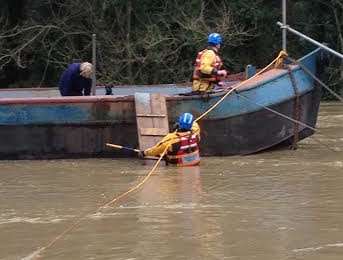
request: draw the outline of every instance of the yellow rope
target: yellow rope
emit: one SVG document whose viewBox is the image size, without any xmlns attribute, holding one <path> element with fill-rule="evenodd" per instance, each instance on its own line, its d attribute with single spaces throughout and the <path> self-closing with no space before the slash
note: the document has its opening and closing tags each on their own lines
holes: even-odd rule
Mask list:
<svg viewBox="0 0 343 260">
<path fill-rule="evenodd" d="M 279 61 L 285 57 L 286 53 L 281 51 L 276 59 L 274 60 L 268 65 L 252 77 L 240 83 L 236 86 L 229 90 L 225 95 L 206 111 L 200 116 L 194 121 L 196 122 L 203 118 L 213 110 L 228 96 L 235 90 L 264 72 L 270 68 L 273 64 Z M 125 192 L 121 194 L 97 209 L 95 213 L 99 212 L 102 208 L 107 207 L 131 193 L 141 187 L 150 177 L 154 172 L 160 163 L 162 159 L 166 153 L 169 147 L 167 146 L 161 155 L 147 175 L 145 176 L 143 180 L 136 185 Z M 91 211 L 80 218 L 76 221 L 70 226 L 52 240 L 45 246 L 41 248 L 24 259 L 28 260 L 31 259 L 36 259 L 41 257 L 40 254 L 44 251 L 53 246 L 53 245 L 67 234 L 76 228 L 88 215 L 92 213 Z"/>
<path fill-rule="evenodd" d="M 120 195 L 115 198 L 109 202 L 104 205 L 103 207 L 106 207 L 112 204 L 118 200 L 124 197 L 130 193 L 136 190 L 140 187 L 146 182 L 156 169 L 164 156 L 166 153 L 169 147 L 167 146 L 157 161 L 154 165 L 152 169 L 150 171 L 141 182 L 132 188 Z"/>
<path fill-rule="evenodd" d="M 243 81 L 236 86 L 231 89 L 219 100 L 212 106 L 195 120 L 195 122 L 197 122 L 203 118 L 213 110 L 228 96 L 235 90 L 253 79 L 263 73 L 270 68 L 273 64 L 278 62 L 286 56 L 288 54 L 283 51 L 281 51 L 277 57 L 277 58 L 272 61 L 272 62 L 249 79 Z"/>
<path fill-rule="evenodd" d="M 36 259 L 41 258 L 40 254 L 44 252 L 46 250 L 51 247 L 58 241 L 77 227 L 78 227 L 80 223 L 84 220 L 85 220 L 88 215 L 93 213 L 93 211 L 85 214 L 73 223 L 66 229 L 61 233 L 49 242 L 46 246 L 42 247 L 35 252 L 24 258 L 26 260 L 32 260 Z M 110 201 L 101 206 L 96 210 L 94 214 L 98 213 L 99 211 L 105 207 L 109 206 L 115 202 L 123 198 L 129 194 L 136 190 L 144 184 L 150 177 L 154 172 L 160 163 L 165 154 L 166 154 L 168 148 L 167 146 L 161 155 L 147 175 L 145 176 L 143 180 L 133 187 L 131 188 L 127 191 L 114 198 Z"/>
</svg>

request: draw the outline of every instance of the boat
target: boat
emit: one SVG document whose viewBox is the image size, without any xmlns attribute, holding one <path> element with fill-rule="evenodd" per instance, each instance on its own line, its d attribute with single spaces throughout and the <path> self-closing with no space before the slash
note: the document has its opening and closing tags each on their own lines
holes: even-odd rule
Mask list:
<svg viewBox="0 0 343 260">
<path fill-rule="evenodd" d="M 231 89 L 244 80 L 243 74 L 232 75 L 226 83 L 227 88 L 207 95 L 186 95 L 192 90 L 189 84 L 177 84 L 146 86 L 118 86 L 113 88 L 113 95 L 105 95 L 105 88 L 101 86 L 97 87 L 95 96 L 70 97 L 60 97 L 57 89 L 44 88 L 24 89 L 0 89 L 0 159 L 34 159 L 100 157 L 120 157 L 129 155 L 105 146 L 108 142 L 134 148 L 138 146 L 138 142 L 134 93 L 162 93 L 165 97 L 170 127 L 182 112 L 192 112 L 196 117 L 203 113 L 220 99 Z M 199 122 L 202 130 L 201 149 L 202 156 L 220 156 L 250 154 L 272 148 L 281 144 L 292 144 L 313 134 L 317 119 L 321 93 L 320 87 L 316 86 L 312 77 L 297 64 L 292 64 L 284 68 L 272 68 L 261 74 L 257 75 L 226 98 L 218 106 Z M 312 73 L 316 74 L 318 60 L 321 50 L 318 48 L 297 61 Z"/>
</svg>

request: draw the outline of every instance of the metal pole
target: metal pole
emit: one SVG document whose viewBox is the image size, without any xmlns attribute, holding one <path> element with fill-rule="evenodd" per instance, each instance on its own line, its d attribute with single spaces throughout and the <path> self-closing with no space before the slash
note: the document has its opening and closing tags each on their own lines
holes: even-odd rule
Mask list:
<svg viewBox="0 0 343 260">
<path fill-rule="evenodd" d="M 96 95 L 96 34 L 92 34 L 92 63 L 93 67 L 92 78 L 92 86 L 91 93 L 92 95 Z"/>
<path fill-rule="evenodd" d="M 287 6 L 286 4 L 287 0 L 282 0 L 282 22 L 283 24 L 287 24 L 287 19 L 286 21 L 287 15 Z M 288 29 L 284 28 L 282 30 L 282 49 L 285 51 L 287 51 L 287 30 Z"/>
<path fill-rule="evenodd" d="M 287 23 L 287 19 L 286 21 L 287 15 L 286 17 L 287 11 L 287 4 L 286 6 L 287 0 L 282 0 L 282 20 L 284 25 L 288 24 Z M 287 49 L 287 30 L 288 29 L 284 28 L 282 30 L 282 48 L 286 53 Z"/>
<path fill-rule="evenodd" d="M 326 46 L 325 45 L 320 43 L 305 35 L 291 28 L 290 26 L 282 24 L 281 22 L 277 22 L 277 26 L 278 24 L 282 29 L 286 29 L 291 32 L 297 35 L 314 44 L 339 57 L 342 59 L 343 59 L 343 54 L 340 53 Z"/>
</svg>

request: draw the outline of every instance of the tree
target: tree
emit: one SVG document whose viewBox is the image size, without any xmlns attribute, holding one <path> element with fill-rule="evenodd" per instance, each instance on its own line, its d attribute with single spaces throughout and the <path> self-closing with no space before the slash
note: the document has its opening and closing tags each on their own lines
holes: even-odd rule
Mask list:
<svg viewBox="0 0 343 260">
<path fill-rule="evenodd" d="M 12 83 L 18 86 L 21 81 L 33 86 L 48 85 L 55 85 L 62 70 L 74 59 L 91 61 L 91 34 L 97 33 L 98 80 L 104 83 L 125 84 L 142 84 L 171 83 L 188 81 L 191 76 L 196 53 L 206 45 L 206 38 L 209 32 L 219 32 L 225 37 L 221 55 L 229 72 L 238 72 L 243 70 L 246 64 L 253 64 L 262 67 L 276 57 L 281 48 L 281 31 L 275 22 L 281 19 L 281 1 L 245 0 L 225 0 L 221 1 L 209 0 L 84 0 L 1 0 L 1 8 L 0 31 L 0 84 L 8 86 Z M 317 40 L 328 42 L 331 48 L 343 51 L 342 21 L 343 9 L 341 0 L 317 0 L 311 1 L 296 0 L 288 2 L 288 24 Z M 343 74 L 341 61 L 331 57 L 325 76 L 330 84 L 337 90 L 342 87 Z M 288 51 L 291 56 L 298 57 L 313 49 L 312 45 L 288 33 Z"/>
</svg>

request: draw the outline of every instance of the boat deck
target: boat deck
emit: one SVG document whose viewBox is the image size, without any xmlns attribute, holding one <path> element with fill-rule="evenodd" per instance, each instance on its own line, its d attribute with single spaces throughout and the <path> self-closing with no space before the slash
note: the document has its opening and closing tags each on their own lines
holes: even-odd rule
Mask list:
<svg viewBox="0 0 343 260">
<path fill-rule="evenodd" d="M 183 84 L 167 84 L 145 85 L 112 86 L 112 95 L 107 97 L 118 97 L 133 96 L 136 92 L 151 93 L 160 93 L 169 96 L 173 96 L 181 94 L 190 93 L 192 90 L 190 82 Z M 46 98 L 51 99 L 50 101 L 56 100 L 57 97 L 58 101 L 67 97 L 61 97 L 58 88 L 14 88 L 12 89 L 0 89 L 0 103 L 10 103 L 16 99 L 16 101 L 23 101 L 24 103 L 30 99 L 36 100 L 43 99 L 47 102 Z M 239 90 L 243 91 L 251 88 L 264 82 L 277 78 L 287 72 L 285 69 L 272 69 L 261 74 L 257 76 L 240 86 Z M 243 73 L 229 75 L 229 79 L 225 83 L 226 87 L 238 85 L 243 79 Z M 96 96 L 104 96 L 106 92 L 105 90 L 105 86 L 97 86 L 96 91 Z M 69 96 L 67 100 L 71 101 Z M 73 100 L 78 99 L 74 97 Z"/>
<path fill-rule="evenodd" d="M 114 96 L 125 96 L 134 95 L 136 92 L 153 93 L 159 92 L 168 95 L 173 95 L 185 93 L 191 91 L 191 87 L 186 85 L 182 86 L 174 84 L 168 85 L 157 85 L 141 86 L 137 85 L 123 86 L 113 86 L 112 90 Z M 60 93 L 58 88 L 18 88 L 14 89 L 0 89 L 0 99 L 3 98 L 54 98 L 61 97 Z M 96 96 L 101 96 L 105 95 L 105 86 L 97 86 L 96 91 Z"/>
</svg>

